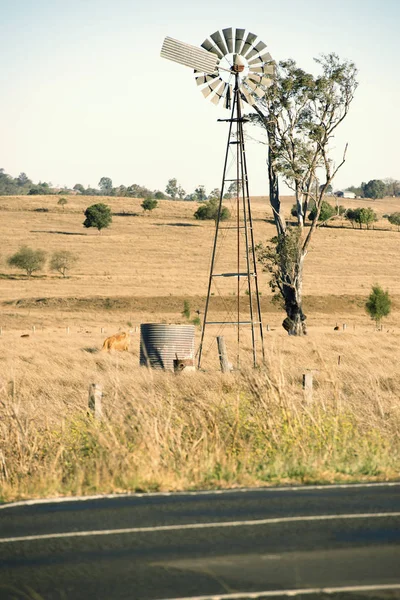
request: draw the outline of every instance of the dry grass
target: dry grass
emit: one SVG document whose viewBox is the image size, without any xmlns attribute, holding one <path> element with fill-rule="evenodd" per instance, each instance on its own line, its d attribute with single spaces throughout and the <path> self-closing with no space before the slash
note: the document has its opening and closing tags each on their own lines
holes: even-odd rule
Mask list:
<svg viewBox="0 0 400 600">
<path fill-rule="evenodd" d="M 112 227 L 100 234 L 82 227 L 83 209 L 96 199 L 71 196 L 64 212 L 56 205 L 58 197 L 0 198 L 1 269 L 0 338 L 0 494 L 4 501 L 22 497 L 147 489 L 176 489 L 292 482 L 330 481 L 395 478 L 399 476 L 400 331 L 397 325 L 400 308 L 400 273 L 399 235 L 398 231 L 360 231 L 349 228 L 320 228 L 306 262 L 305 301 L 311 329 L 307 339 L 288 338 L 280 326 L 282 311 L 271 305 L 266 275 L 262 275 L 262 306 L 272 331 L 266 335 L 267 367 L 224 376 L 219 373 L 213 334 L 206 342 L 205 373 L 175 377 L 169 374 L 148 371 L 138 366 L 139 334 L 135 332 L 131 353 L 109 355 L 98 352 L 105 335 L 149 321 L 180 322 L 184 297 L 190 300 L 192 309 L 203 309 L 213 228 L 212 223 L 197 223 L 192 217 L 196 204 L 164 201 L 152 215 L 141 215 L 140 199 L 108 199 L 114 213 L 132 213 L 138 216 L 115 216 Z M 68 280 L 47 272 L 29 280 L 7 267 L 4 259 L 23 243 L 48 250 L 71 249 L 81 258 Z M 394 310 L 383 332 L 376 332 L 362 308 L 372 283 L 379 281 L 394 297 Z M 103 384 L 106 419 L 98 424 L 87 414 L 87 389 L 92 381 Z M 266 198 L 253 200 L 256 241 L 273 236 Z M 306 403 L 302 395 L 301 378 L 306 369 L 315 369 L 316 387 L 312 404 Z M 394 199 L 371 203 L 380 215 L 398 210 Z M 233 349 L 233 331 L 224 331 L 229 350 Z M 346 331 L 333 332 L 335 322 L 349 324 Z M 226 239 L 226 255 L 233 251 L 234 241 Z M 223 311 L 227 295 L 215 309 Z M 50 208 L 48 213 L 33 212 L 40 207 Z M 284 200 L 289 213 L 292 198 Z M 387 220 L 377 224 L 388 228 Z M 30 331 L 29 339 L 19 336 Z M 361 201 L 345 201 L 354 206 Z"/>
<path fill-rule="evenodd" d="M 288 338 L 276 331 L 268 339 L 267 366 L 259 370 L 245 369 L 240 373 L 224 376 L 215 371 L 177 376 L 138 367 L 138 333 L 131 353 L 111 354 L 98 352 L 103 337 L 100 333 L 72 334 L 68 337 L 39 333 L 27 339 L 18 337 L 1 358 L 0 409 L 0 479 L 2 500 L 28 497 L 86 493 L 221 487 L 275 483 L 381 480 L 399 477 L 400 463 L 400 386 L 398 334 L 316 333 L 309 340 Z M 104 392 L 103 405 L 106 417 L 100 424 L 87 414 L 88 386 L 90 382 L 102 383 Z M 307 369 L 314 369 L 315 387 L 313 402 L 305 402 L 301 386 L 302 373 Z"/>
</svg>

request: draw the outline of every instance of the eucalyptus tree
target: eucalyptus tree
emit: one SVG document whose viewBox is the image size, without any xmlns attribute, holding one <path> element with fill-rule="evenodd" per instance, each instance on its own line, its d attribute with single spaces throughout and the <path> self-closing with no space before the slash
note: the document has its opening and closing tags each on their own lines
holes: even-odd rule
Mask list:
<svg viewBox="0 0 400 600">
<path fill-rule="evenodd" d="M 273 80 L 264 97 L 255 103 L 256 114 L 250 119 L 265 129 L 268 139 L 268 157 L 269 195 L 277 234 L 270 242 L 258 245 L 258 259 L 271 275 L 271 287 L 282 298 L 287 315 L 283 323 L 284 328 L 292 335 L 302 335 L 306 333 L 306 317 L 303 311 L 302 298 L 304 260 L 309 250 L 311 240 L 317 226 L 325 194 L 329 189 L 336 174 L 345 161 L 347 145 L 339 162 L 335 164 L 330 155 L 330 143 L 335 131 L 347 115 L 357 87 L 357 71 L 354 63 L 340 60 L 334 53 L 315 59 L 321 70 L 321 75 L 314 76 L 298 67 L 294 60 L 282 61 L 277 65 Z M 286 223 L 280 198 L 279 177 L 293 190 L 295 198 L 295 225 Z M 311 224 L 306 225 L 306 213 L 313 207 Z"/>
</svg>

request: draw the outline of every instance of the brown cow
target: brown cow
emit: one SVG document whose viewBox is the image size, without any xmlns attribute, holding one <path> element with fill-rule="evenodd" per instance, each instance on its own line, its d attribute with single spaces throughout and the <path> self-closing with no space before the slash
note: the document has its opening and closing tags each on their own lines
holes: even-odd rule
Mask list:
<svg viewBox="0 0 400 600">
<path fill-rule="evenodd" d="M 103 345 L 102 350 L 106 350 L 108 351 L 112 350 L 127 351 L 129 350 L 130 338 L 129 333 L 124 332 L 117 334 L 115 334 L 105 339 Z"/>
</svg>

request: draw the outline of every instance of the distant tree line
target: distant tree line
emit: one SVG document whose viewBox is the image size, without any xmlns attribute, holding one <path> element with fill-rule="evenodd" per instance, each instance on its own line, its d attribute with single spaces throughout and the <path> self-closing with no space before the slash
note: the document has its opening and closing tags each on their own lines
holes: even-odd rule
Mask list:
<svg viewBox="0 0 400 600">
<path fill-rule="evenodd" d="M 386 197 L 400 197 L 400 181 L 391 178 L 387 178 L 383 180 L 374 179 L 367 182 L 363 182 L 358 186 L 351 186 L 347 187 L 347 190 L 351 191 L 357 196 L 361 197 L 361 198 L 378 199 Z"/>
<path fill-rule="evenodd" d="M 168 199 L 203 202 L 220 197 L 220 191 L 217 187 L 208 194 L 204 185 L 198 185 L 193 192 L 187 193 L 175 178 L 168 179 L 164 192 L 159 190 L 152 190 L 143 185 L 137 184 L 114 186 L 111 177 L 101 177 L 97 188 L 90 185 L 86 187 L 80 183 L 76 183 L 72 188 L 65 187 L 59 188 L 54 186 L 49 182 L 41 182 L 35 183 L 23 172 L 15 178 L 6 173 L 4 169 L 0 168 L 0 196 L 13 195 L 67 195 L 72 193 L 89 196 L 131 197 L 146 200 L 159 200 Z M 232 182 L 224 194 L 224 199 L 228 199 L 236 195 L 237 191 L 235 182 Z"/>
</svg>

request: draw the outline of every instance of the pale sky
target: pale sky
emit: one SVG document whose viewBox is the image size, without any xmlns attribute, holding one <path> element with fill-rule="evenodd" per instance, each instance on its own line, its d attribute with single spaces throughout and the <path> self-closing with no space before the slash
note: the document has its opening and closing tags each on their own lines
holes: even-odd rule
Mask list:
<svg viewBox="0 0 400 600">
<path fill-rule="evenodd" d="M 400 120 L 399 116 L 400 0 L 204 0 L 200 2 L 179 0 L 12 0 L 0 0 L 0 87 L 1 121 L 0 166 L 15 177 L 23 170 L 32 179 L 50 181 L 54 185 L 96 185 L 102 176 L 111 177 L 114 185 L 135 183 L 163 191 L 169 178 L 176 177 L 188 193 L 201 183 L 209 190 L 220 187 L 227 132 L 226 124 L 217 123 L 217 118 L 227 118 L 230 113 L 204 99 L 196 86 L 191 69 L 160 58 L 161 44 L 167 35 L 197 46 L 214 31 L 227 27 L 242 27 L 257 34 L 266 44 L 275 61 L 293 57 L 303 69 L 318 72 L 312 59 L 322 53 L 336 52 L 340 57 L 353 60 L 358 67 L 360 84 L 349 115 L 335 137 L 333 157 L 339 158 L 347 141 L 349 145 L 346 163 L 333 183 L 335 189 L 373 179 L 391 177 L 400 179 Z M 250 142 L 247 148 L 250 191 L 254 195 L 267 195 L 266 147 Z"/>
</svg>

